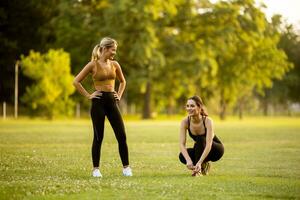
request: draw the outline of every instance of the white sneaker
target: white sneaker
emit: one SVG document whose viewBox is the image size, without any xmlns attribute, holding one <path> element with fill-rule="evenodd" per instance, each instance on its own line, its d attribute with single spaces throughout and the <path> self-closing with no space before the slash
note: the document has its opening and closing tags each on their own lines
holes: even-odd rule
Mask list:
<svg viewBox="0 0 300 200">
<path fill-rule="evenodd" d="M 95 177 L 102 177 L 102 175 L 99 169 L 94 169 L 92 173 L 92 176 Z"/>
<path fill-rule="evenodd" d="M 123 175 L 126 176 L 132 176 L 133 174 L 132 175 L 132 170 L 129 166 L 125 168 L 123 168 Z"/>
</svg>

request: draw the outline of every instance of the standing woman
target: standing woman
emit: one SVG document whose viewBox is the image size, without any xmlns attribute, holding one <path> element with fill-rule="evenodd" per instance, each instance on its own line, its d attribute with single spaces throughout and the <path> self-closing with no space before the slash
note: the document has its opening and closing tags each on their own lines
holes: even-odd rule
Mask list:
<svg viewBox="0 0 300 200">
<path fill-rule="evenodd" d="M 187 100 L 186 109 L 189 115 L 183 119 L 181 123 L 180 132 L 180 151 L 179 158 L 182 163 L 186 165 L 189 170 L 192 170 L 192 176 L 201 175 L 208 175 L 210 168 L 210 161 L 214 162 L 218 160 L 223 156 L 224 150 L 224 146 L 214 133 L 213 125 L 213 121 L 208 116 L 208 115 L 204 109 L 204 105 L 200 97 L 196 96 L 192 96 Z M 193 148 L 186 148 L 186 134 L 187 130 L 189 135 L 195 142 Z"/>
<path fill-rule="evenodd" d="M 126 141 L 126 135 L 123 120 L 118 106 L 118 102 L 121 98 L 125 88 L 126 82 L 120 66 L 118 62 L 113 60 L 117 50 L 117 43 L 113 38 L 106 37 L 101 40 L 101 42 L 94 47 L 91 60 L 81 71 L 75 78 L 73 84 L 78 91 L 84 96 L 92 101 L 91 112 L 92 124 L 93 122 L 94 137 L 92 145 L 92 155 L 93 167 L 92 177 L 102 177 L 99 167 L 101 148 L 104 132 L 104 126 L 105 116 L 107 117 L 113 129 L 118 142 L 119 152 L 123 166 L 123 176 L 132 176 L 132 171 L 129 166 L 128 149 Z M 91 94 L 82 86 L 81 81 L 85 79 L 90 74 L 92 75 L 95 91 Z M 115 90 L 115 81 L 116 77 L 120 83 L 117 92 Z"/>
</svg>

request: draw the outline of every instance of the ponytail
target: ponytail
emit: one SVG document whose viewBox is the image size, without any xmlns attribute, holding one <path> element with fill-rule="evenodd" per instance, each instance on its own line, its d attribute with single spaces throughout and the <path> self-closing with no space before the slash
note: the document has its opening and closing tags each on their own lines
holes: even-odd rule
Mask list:
<svg viewBox="0 0 300 200">
<path fill-rule="evenodd" d="M 100 58 L 101 52 L 100 54 L 101 50 L 100 52 L 101 49 L 100 44 L 97 44 L 94 48 L 92 52 L 91 61 L 96 61 L 100 59 Z"/>
<path fill-rule="evenodd" d="M 202 107 L 201 106 L 200 114 L 203 116 L 208 116 L 208 114 L 204 108 Z"/>
</svg>

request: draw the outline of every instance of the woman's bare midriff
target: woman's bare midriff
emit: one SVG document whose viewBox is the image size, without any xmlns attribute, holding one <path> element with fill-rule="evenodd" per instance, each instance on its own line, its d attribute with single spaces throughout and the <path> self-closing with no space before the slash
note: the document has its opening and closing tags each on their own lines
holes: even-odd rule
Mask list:
<svg viewBox="0 0 300 200">
<path fill-rule="evenodd" d="M 94 86 L 97 91 L 109 92 L 113 92 L 115 89 L 115 80 L 107 80 L 103 81 L 94 81 Z"/>
</svg>

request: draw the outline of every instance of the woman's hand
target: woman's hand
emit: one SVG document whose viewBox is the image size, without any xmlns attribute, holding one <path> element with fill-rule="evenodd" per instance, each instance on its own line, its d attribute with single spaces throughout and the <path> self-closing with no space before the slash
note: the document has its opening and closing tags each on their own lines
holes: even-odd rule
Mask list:
<svg viewBox="0 0 300 200">
<path fill-rule="evenodd" d="M 201 173 L 201 163 L 198 162 L 195 166 L 194 170 L 192 171 L 195 173 Z"/>
<path fill-rule="evenodd" d="M 117 92 L 115 90 L 114 93 L 114 98 L 118 101 L 120 101 L 120 98 Z"/>
<path fill-rule="evenodd" d="M 102 93 L 101 91 L 97 91 L 93 92 L 92 94 L 90 94 L 88 98 L 90 99 L 90 100 L 94 98 L 101 99 Z"/>
<path fill-rule="evenodd" d="M 194 170 L 195 167 L 191 161 L 189 161 L 189 163 L 188 161 L 186 165 L 188 169 L 193 170 Z"/>
</svg>

